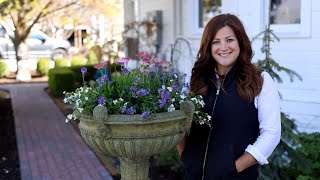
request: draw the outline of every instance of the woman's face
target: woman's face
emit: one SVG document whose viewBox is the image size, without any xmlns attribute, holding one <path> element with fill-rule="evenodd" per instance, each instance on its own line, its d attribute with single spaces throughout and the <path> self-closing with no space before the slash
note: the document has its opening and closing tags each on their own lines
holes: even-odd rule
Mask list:
<svg viewBox="0 0 320 180">
<path fill-rule="evenodd" d="M 211 53 L 214 59 L 217 63 L 217 70 L 218 74 L 223 75 L 224 75 L 232 68 L 235 63 L 237 58 L 238 58 L 240 51 L 240 49 L 238 41 L 235 35 L 233 30 L 228 26 L 224 26 L 226 27 L 221 28 L 216 34 L 212 42 L 211 49 Z"/>
</svg>

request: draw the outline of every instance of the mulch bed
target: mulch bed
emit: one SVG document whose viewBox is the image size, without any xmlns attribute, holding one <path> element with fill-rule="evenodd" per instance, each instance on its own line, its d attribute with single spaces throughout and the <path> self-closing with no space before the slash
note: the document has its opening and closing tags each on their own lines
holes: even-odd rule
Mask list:
<svg viewBox="0 0 320 180">
<path fill-rule="evenodd" d="M 16 138 L 15 133 L 15 129 L 13 113 L 11 103 L 11 99 L 4 99 L 0 98 L 0 179 L 3 180 L 20 180 L 19 159 L 18 155 Z"/>
</svg>

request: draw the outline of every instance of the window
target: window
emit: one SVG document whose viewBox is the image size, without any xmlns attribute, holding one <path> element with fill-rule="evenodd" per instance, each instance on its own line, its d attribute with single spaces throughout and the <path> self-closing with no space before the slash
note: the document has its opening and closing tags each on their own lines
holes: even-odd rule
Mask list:
<svg viewBox="0 0 320 180">
<path fill-rule="evenodd" d="M 212 17 L 217 15 L 220 14 L 221 14 L 221 0 L 199 0 L 199 28 L 203 28 Z"/>
<path fill-rule="evenodd" d="M 190 5 L 190 12 L 193 12 L 192 16 L 192 34 L 197 36 L 201 34 L 203 30 L 203 29 L 209 20 L 214 16 L 221 14 L 222 10 L 221 5 L 222 7 L 222 0 L 190 0 L 191 4 Z"/>
<path fill-rule="evenodd" d="M 270 13 L 271 17 L 270 18 L 271 29 L 274 30 L 275 34 L 280 37 L 310 37 L 311 17 L 311 0 L 271 0 L 271 9 Z M 266 25 L 268 21 L 267 17 L 269 12 L 267 10 L 264 14 Z M 269 7 L 268 1 L 265 1 L 265 7 Z"/>
</svg>

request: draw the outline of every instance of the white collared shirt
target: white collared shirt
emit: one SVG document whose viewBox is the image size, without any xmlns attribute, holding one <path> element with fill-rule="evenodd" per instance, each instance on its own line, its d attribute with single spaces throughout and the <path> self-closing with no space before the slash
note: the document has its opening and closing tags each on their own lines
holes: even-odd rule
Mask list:
<svg viewBox="0 0 320 180">
<path fill-rule="evenodd" d="M 271 154 L 274 150 L 280 141 L 281 133 L 281 124 L 280 107 L 279 96 L 278 91 L 274 82 L 270 75 L 266 71 L 261 74 L 264 79 L 262 89 L 260 93 L 254 100 L 255 107 L 258 109 L 258 113 L 259 127 L 260 134 L 255 142 L 247 147 L 245 151 L 249 153 L 256 159 L 258 163 L 262 165 L 265 164 L 269 164 L 267 159 Z"/>
</svg>

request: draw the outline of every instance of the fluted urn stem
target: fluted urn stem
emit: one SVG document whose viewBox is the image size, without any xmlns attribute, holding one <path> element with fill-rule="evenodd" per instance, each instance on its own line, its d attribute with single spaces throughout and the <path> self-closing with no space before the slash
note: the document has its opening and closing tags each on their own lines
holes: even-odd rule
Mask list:
<svg viewBox="0 0 320 180">
<path fill-rule="evenodd" d="M 148 173 L 149 175 L 149 158 L 145 157 L 141 157 L 143 158 L 134 159 L 124 158 L 119 158 L 120 160 L 121 180 L 149 180 Z"/>
</svg>

